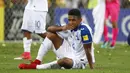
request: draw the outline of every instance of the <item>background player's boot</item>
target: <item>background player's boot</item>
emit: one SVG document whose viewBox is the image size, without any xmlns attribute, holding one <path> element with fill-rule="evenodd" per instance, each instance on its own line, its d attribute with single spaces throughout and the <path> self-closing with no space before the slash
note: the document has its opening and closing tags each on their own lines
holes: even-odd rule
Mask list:
<svg viewBox="0 0 130 73">
<path fill-rule="evenodd" d="M 116 48 L 114 47 L 116 46 L 111 44 L 109 48 L 112 49 Z"/>
<path fill-rule="evenodd" d="M 30 52 L 25 52 L 19 57 L 13 58 L 16 60 L 21 60 L 22 59 L 27 60 L 31 60 L 31 57 Z"/>
<path fill-rule="evenodd" d="M 31 60 L 31 57 L 30 52 L 24 52 L 21 57 L 24 59 L 29 60 Z"/>
<path fill-rule="evenodd" d="M 109 43 L 109 41 L 105 41 L 101 46 L 101 48 L 107 48 L 107 47 Z"/>
</svg>

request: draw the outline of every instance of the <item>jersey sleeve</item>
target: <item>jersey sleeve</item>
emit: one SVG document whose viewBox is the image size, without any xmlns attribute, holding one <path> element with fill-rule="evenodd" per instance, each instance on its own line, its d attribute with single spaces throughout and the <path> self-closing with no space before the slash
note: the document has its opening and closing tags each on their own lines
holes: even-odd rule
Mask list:
<svg viewBox="0 0 130 73">
<path fill-rule="evenodd" d="M 57 32 L 57 33 L 60 37 L 64 39 L 68 38 L 71 34 L 72 33 L 68 30 L 66 31 Z"/>
<path fill-rule="evenodd" d="M 69 37 L 71 33 L 71 31 L 70 30 L 66 30 L 66 31 L 55 32 L 62 38 L 65 39 Z M 55 24 L 58 26 L 65 26 L 67 24 Z"/>
<path fill-rule="evenodd" d="M 90 30 L 85 26 L 84 25 L 81 29 L 81 33 L 82 43 L 86 44 L 91 43 L 92 43 L 92 36 Z"/>
</svg>

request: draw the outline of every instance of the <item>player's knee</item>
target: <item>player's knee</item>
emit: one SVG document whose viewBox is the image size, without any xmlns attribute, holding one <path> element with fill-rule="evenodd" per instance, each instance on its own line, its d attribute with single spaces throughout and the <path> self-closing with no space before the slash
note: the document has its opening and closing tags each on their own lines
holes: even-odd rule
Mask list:
<svg viewBox="0 0 130 73">
<path fill-rule="evenodd" d="M 66 58 L 62 58 L 64 59 L 60 59 L 58 62 L 58 63 L 60 66 L 65 68 L 68 69 L 72 68 L 73 64 L 73 63 L 72 59 Z"/>
</svg>

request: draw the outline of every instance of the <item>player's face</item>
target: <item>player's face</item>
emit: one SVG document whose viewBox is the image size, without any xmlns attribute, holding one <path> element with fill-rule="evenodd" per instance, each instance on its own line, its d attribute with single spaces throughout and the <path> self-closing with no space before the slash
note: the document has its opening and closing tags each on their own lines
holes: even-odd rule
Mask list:
<svg viewBox="0 0 130 73">
<path fill-rule="evenodd" d="M 76 27 L 81 23 L 82 19 L 77 17 L 78 16 L 74 16 L 70 15 L 69 14 L 68 19 L 69 24 L 70 24 Z"/>
</svg>

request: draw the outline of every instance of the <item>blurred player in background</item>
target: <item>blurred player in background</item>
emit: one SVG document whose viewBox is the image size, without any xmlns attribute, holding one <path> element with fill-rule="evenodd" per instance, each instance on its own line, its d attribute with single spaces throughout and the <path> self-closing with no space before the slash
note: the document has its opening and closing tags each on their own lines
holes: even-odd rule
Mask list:
<svg viewBox="0 0 130 73">
<path fill-rule="evenodd" d="M 78 8 L 78 4 L 80 0 L 65 0 L 65 4 L 67 8 Z"/>
<path fill-rule="evenodd" d="M 48 27 L 48 30 L 47 35 L 43 43 L 42 48 L 39 49 L 37 57 L 35 61 L 31 62 L 31 64 L 27 64 L 23 63 L 19 65 L 19 68 L 22 69 L 46 69 L 51 68 L 55 66 L 55 68 L 60 68 L 62 67 L 66 69 L 76 68 L 80 69 L 84 69 L 86 65 L 86 64 L 90 64 L 89 65 L 92 70 L 94 67 L 93 63 L 95 63 L 94 52 L 94 47 L 92 45 L 92 34 L 91 29 L 88 25 L 81 22 L 82 20 L 80 11 L 77 9 L 71 9 L 68 13 L 68 19 L 69 23 L 68 25 L 62 24 L 64 26 L 52 26 Z M 44 64 L 41 64 L 42 59 L 43 57 L 46 53 L 51 47 L 53 44 L 53 50 L 55 53 L 58 59 L 52 62 Z"/>
<path fill-rule="evenodd" d="M 17 59 L 26 59 L 30 60 L 31 58 L 31 57 L 30 53 L 32 40 L 31 33 L 35 33 L 39 35 L 43 38 L 45 38 L 46 34 L 45 32 L 47 31 L 45 30 L 46 24 L 46 17 L 48 10 L 48 4 L 47 0 L 28 0 L 27 4 L 25 8 L 23 19 L 23 23 L 21 28 L 24 34 L 23 42 L 24 52 L 21 56 L 22 57 L 14 58 Z"/>
<path fill-rule="evenodd" d="M 65 2 L 66 9 L 67 8 L 86 8 L 84 7 L 88 8 L 88 2 L 92 0 L 64 0 Z"/>
<path fill-rule="evenodd" d="M 108 28 L 106 24 L 106 21 L 110 15 L 110 20 L 112 24 L 112 28 L 113 26 L 112 31 L 112 42 L 110 44 L 110 48 L 114 48 L 114 46 L 115 46 L 118 33 L 118 27 L 117 23 L 119 14 L 120 7 L 120 3 L 119 2 L 121 1 L 117 0 L 106 0 L 105 4 L 106 3 L 105 17 L 105 21 L 104 24 L 105 22 L 104 27 L 104 33 L 103 31 L 104 38 L 104 42 L 102 46 L 101 44 L 101 48 L 106 48 L 108 44 L 109 40 L 108 35 Z"/>
</svg>

